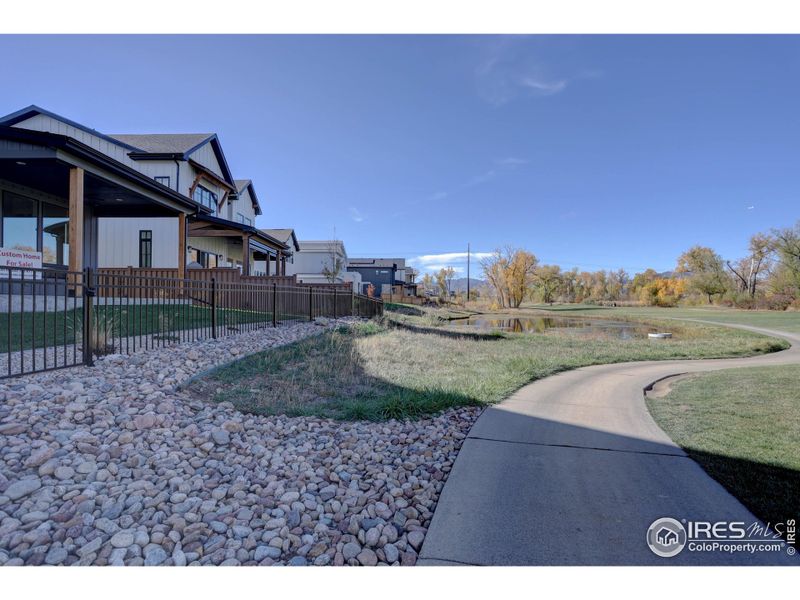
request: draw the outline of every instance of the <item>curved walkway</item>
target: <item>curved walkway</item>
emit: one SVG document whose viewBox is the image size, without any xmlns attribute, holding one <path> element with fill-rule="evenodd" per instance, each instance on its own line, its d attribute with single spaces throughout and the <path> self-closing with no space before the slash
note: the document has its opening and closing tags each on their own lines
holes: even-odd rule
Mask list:
<svg viewBox="0 0 800 600">
<path fill-rule="evenodd" d="M 469 432 L 440 498 L 417 564 L 522 565 L 573 565 L 800 564 L 784 551 L 750 554 L 684 551 L 672 558 L 661 558 L 652 553 L 645 542 L 647 528 L 659 517 L 691 520 L 756 522 L 754 515 L 706 473 L 654 423 L 645 405 L 642 389 L 657 380 L 675 374 L 741 367 L 800 363 L 800 335 L 746 326 L 728 325 L 787 339 L 793 346 L 788 350 L 749 358 L 622 363 L 576 369 L 529 384 L 502 403 L 486 409 Z"/>
</svg>

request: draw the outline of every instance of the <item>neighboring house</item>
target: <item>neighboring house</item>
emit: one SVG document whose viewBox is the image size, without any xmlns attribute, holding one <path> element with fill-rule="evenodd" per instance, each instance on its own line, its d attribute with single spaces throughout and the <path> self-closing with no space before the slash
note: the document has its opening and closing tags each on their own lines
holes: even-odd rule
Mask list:
<svg viewBox="0 0 800 600">
<path fill-rule="evenodd" d="M 324 240 L 304 241 L 300 240 L 298 244 L 299 250 L 294 254 L 293 262 L 287 265 L 287 275 L 296 275 L 298 281 L 305 283 L 338 283 L 353 282 L 353 286 L 356 291 L 360 290 L 360 279 L 352 274 L 348 273 L 348 259 L 344 245 L 340 240 Z M 330 273 L 336 270 L 335 265 L 339 265 L 339 272 L 334 276 L 326 275 L 326 271 Z"/>
<path fill-rule="evenodd" d="M 277 240 L 289 248 L 288 253 L 283 253 L 281 259 L 280 272 L 276 271 L 276 273 L 286 275 L 286 262 L 292 263 L 294 259 L 294 253 L 300 250 L 299 243 L 296 236 L 295 230 L 291 228 L 281 228 L 277 229 L 262 229 L 261 231 L 268 236 Z"/>
<path fill-rule="evenodd" d="M 413 282 L 417 272 L 412 269 L 407 269 L 403 258 L 351 258 L 348 263 L 348 272 L 359 273 L 361 277 L 363 287 L 373 284 L 376 296 L 387 296 L 394 293 L 409 296 L 416 296 L 417 284 Z"/>
<path fill-rule="evenodd" d="M 411 267 L 407 267 L 405 271 L 404 284 L 403 288 L 405 296 L 417 296 L 418 289 L 418 285 L 416 282 L 416 276 L 418 275 L 418 271 Z"/>
<path fill-rule="evenodd" d="M 0 119 L 0 169 L 5 237 L 0 236 L 0 247 L 35 248 L 43 253 L 46 266 L 63 265 L 78 271 L 84 266 L 177 268 L 183 274 L 188 262 L 196 266 L 239 266 L 244 274 L 251 274 L 260 261 L 266 271 L 272 263 L 276 271 L 292 253 L 288 246 L 255 228 L 255 216 L 262 213 L 251 181 L 234 180 L 216 134 L 123 134 L 107 135 L 33 105 Z M 84 252 L 69 252 L 77 239 Z"/>
</svg>

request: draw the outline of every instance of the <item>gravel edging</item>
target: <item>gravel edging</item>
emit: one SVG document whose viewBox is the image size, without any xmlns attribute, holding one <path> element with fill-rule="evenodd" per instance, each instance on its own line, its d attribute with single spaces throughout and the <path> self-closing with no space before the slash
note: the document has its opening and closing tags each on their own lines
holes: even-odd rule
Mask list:
<svg viewBox="0 0 800 600">
<path fill-rule="evenodd" d="M 81 367 L 26 376 L 0 383 L 0 565 L 272 565 L 335 565 L 414 564 L 440 493 L 460 447 L 481 409 L 474 407 L 455 409 L 420 421 L 340 422 L 313 417 L 257 416 L 240 413 L 229 403 L 212 405 L 192 399 L 176 388 L 191 378 L 243 356 L 308 337 L 352 318 L 318 324 L 304 323 L 265 329 L 221 339 L 172 346 L 129 356 L 115 355 L 99 359 L 94 368 Z"/>
</svg>

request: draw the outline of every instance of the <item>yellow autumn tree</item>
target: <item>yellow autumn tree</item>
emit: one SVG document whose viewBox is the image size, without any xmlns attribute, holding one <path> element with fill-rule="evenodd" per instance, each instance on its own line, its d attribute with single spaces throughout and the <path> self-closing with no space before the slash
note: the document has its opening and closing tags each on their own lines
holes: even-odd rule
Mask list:
<svg viewBox="0 0 800 600">
<path fill-rule="evenodd" d="M 508 247 L 503 250 L 498 249 L 481 262 L 485 278 L 494 291 L 498 302 L 501 307 L 518 308 L 524 300 L 534 281 L 538 261 L 535 255 L 523 249 Z"/>
<path fill-rule="evenodd" d="M 640 294 L 640 299 L 644 304 L 652 306 L 669 307 L 676 306 L 681 297 L 685 294 L 685 280 L 672 278 L 657 278 L 644 285 L 641 289 Z"/>
</svg>

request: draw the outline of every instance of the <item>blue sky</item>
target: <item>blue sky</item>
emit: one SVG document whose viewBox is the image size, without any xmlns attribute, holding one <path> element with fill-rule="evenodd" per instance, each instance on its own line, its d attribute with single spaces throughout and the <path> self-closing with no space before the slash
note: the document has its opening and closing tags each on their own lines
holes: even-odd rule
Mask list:
<svg viewBox="0 0 800 600">
<path fill-rule="evenodd" d="M 294 227 L 302 239 L 343 239 L 351 256 L 403 256 L 431 268 L 449 263 L 459 268 L 468 241 L 476 253 L 507 245 L 524 246 L 546 262 L 585 268 L 671 269 L 678 254 L 696 242 L 712 246 L 726 258 L 740 257 L 752 232 L 793 224 L 800 216 L 800 37 L 762 36 L 306 36 L 110 36 L 100 37 L 0 36 L 3 115 L 33 103 L 105 132 L 218 132 L 235 177 L 253 179 L 266 213 L 257 221 L 260 227 Z"/>
</svg>

